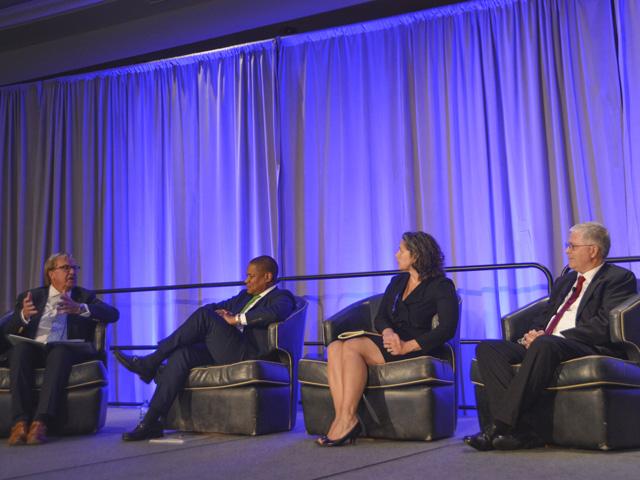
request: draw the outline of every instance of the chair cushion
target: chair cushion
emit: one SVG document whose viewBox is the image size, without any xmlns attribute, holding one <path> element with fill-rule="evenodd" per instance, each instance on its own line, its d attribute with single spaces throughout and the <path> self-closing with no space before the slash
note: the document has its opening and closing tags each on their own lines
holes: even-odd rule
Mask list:
<svg viewBox="0 0 640 480">
<path fill-rule="evenodd" d="M 640 366 L 633 362 L 609 356 L 599 355 L 593 355 L 572 359 L 561 363 L 557 371 L 557 377 L 546 389 L 551 390 L 573 389 L 608 385 L 622 387 L 640 387 Z M 484 384 L 476 359 L 472 360 L 471 375 L 472 382 L 480 385 Z M 520 364 L 516 364 L 512 367 L 516 373 L 519 368 Z"/>
<path fill-rule="evenodd" d="M 92 360 L 82 363 L 73 365 L 71 371 L 67 389 L 74 389 L 89 386 L 103 386 L 107 385 L 107 373 L 104 364 L 98 360 Z M 9 368 L 0 368 L 0 391 L 9 391 L 10 387 L 10 379 Z M 44 369 L 36 369 L 35 376 L 35 387 L 39 389 L 42 385 Z"/>
<path fill-rule="evenodd" d="M 205 366 L 192 368 L 184 388 L 187 389 L 204 389 L 233 387 L 257 383 L 281 385 L 289 385 L 289 371 L 287 366 L 281 363 L 263 360 L 249 360 L 232 364 Z M 162 370 L 158 375 L 162 376 Z"/>
<path fill-rule="evenodd" d="M 367 388 L 390 388 L 410 385 L 425 384 L 437 385 L 438 384 L 449 385 L 454 383 L 454 374 L 451 365 L 447 362 L 438 358 L 429 356 L 422 356 L 368 367 L 368 381 Z M 326 360 L 306 357 L 299 362 L 299 379 L 300 383 L 328 387 L 328 382 Z"/>
</svg>

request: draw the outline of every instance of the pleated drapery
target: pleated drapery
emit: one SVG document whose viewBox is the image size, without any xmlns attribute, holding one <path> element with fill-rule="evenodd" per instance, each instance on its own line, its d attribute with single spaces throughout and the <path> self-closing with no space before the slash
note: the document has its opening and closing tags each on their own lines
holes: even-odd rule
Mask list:
<svg viewBox="0 0 640 480">
<path fill-rule="evenodd" d="M 394 254 L 403 231 L 425 229 L 440 241 L 448 266 L 537 261 L 559 272 L 566 261 L 562 246 L 570 225 L 596 219 L 611 229 L 613 256 L 640 253 L 640 96 L 640 14 L 637 2 L 629 0 L 494 0 L 470 2 L 332 30 L 294 36 L 164 61 L 0 89 L 0 275 L 3 280 L 0 309 L 9 310 L 18 292 L 41 283 L 42 263 L 49 253 L 62 249 L 72 251 L 83 268 L 79 283 L 92 289 L 242 279 L 247 260 L 262 253 L 277 256 L 285 275 L 327 273 L 395 268 Z M 545 293 L 545 279 L 532 269 L 515 272 L 454 274 L 463 302 L 462 337 L 498 337 L 500 315 Z M 112 344 L 153 344 L 175 328 L 197 305 L 228 296 L 238 289 L 112 295 L 105 299 L 120 308 L 122 318 L 111 330 Z M 318 321 L 363 296 L 382 291 L 389 278 L 304 282 L 285 285 L 310 300 L 306 340 L 320 337 Z M 148 396 L 147 388 L 110 368 L 112 399 L 128 400 Z"/>
</svg>

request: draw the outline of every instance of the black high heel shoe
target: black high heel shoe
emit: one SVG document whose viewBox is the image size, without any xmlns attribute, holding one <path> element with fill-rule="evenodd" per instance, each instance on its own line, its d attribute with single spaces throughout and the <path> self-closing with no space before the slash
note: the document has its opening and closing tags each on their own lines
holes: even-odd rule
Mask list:
<svg viewBox="0 0 640 480">
<path fill-rule="evenodd" d="M 333 440 L 327 437 L 324 443 L 319 444 L 325 447 L 337 447 L 346 445 L 355 444 L 357 438 L 361 431 L 361 424 L 359 420 L 349 432 L 339 439 Z"/>
<path fill-rule="evenodd" d="M 316 443 L 321 446 L 325 446 L 325 445 L 328 440 L 328 439 L 327 435 L 322 435 L 316 439 Z"/>
</svg>

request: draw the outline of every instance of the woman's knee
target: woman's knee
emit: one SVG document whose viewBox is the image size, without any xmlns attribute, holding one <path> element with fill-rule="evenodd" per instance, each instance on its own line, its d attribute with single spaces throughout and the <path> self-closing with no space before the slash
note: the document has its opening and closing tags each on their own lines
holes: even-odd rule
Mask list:
<svg viewBox="0 0 640 480">
<path fill-rule="evenodd" d="M 350 339 L 344 342 L 343 353 L 345 355 L 357 355 L 362 357 L 367 355 L 367 353 L 373 349 L 377 350 L 377 346 L 370 340 L 364 337 L 359 337 Z"/>
<path fill-rule="evenodd" d="M 330 360 L 340 356 L 342 352 L 343 348 L 344 342 L 340 340 L 336 340 L 332 342 L 331 342 L 327 348 L 327 353 L 329 361 Z"/>
</svg>

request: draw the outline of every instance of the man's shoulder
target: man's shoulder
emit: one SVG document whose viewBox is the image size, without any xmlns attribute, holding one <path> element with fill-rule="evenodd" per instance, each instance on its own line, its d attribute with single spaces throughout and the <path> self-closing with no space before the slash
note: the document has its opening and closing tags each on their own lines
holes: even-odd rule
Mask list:
<svg viewBox="0 0 640 480">
<path fill-rule="evenodd" d="M 282 288 L 280 288 L 276 286 L 273 290 L 268 293 L 266 297 L 272 299 L 286 297 L 290 298 L 291 300 L 295 302 L 295 297 L 292 292 L 286 289 Z"/>
<path fill-rule="evenodd" d="M 636 278 L 634 273 L 627 269 L 611 263 L 604 263 L 601 268 L 596 274 L 594 279 L 599 279 L 628 280 Z M 559 285 L 568 282 L 574 283 L 577 277 L 577 272 L 573 270 L 569 270 L 556 279 L 555 285 Z"/>
<path fill-rule="evenodd" d="M 48 287 L 44 286 L 39 286 L 41 287 L 37 287 L 26 290 L 22 292 L 18 295 L 18 298 L 24 298 L 29 292 L 31 293 L 32 297 L 37 297 L 48 296 Z"/>
<path fill-rule="evenodd" d="M 621 278 L 636 279 L 635 275 L 632 271 L 617 265 L 610 263 L 605 263 L 602 268 L 602 274 L 612 277 Z"/>
<path fill-rule="evenodd" d="M 94 295 L 93 291 L 79 286 L 74 286 L 71 292 L 71 297 L 75 299 L 85 299 L 89 297 Z"/>
</svg>

